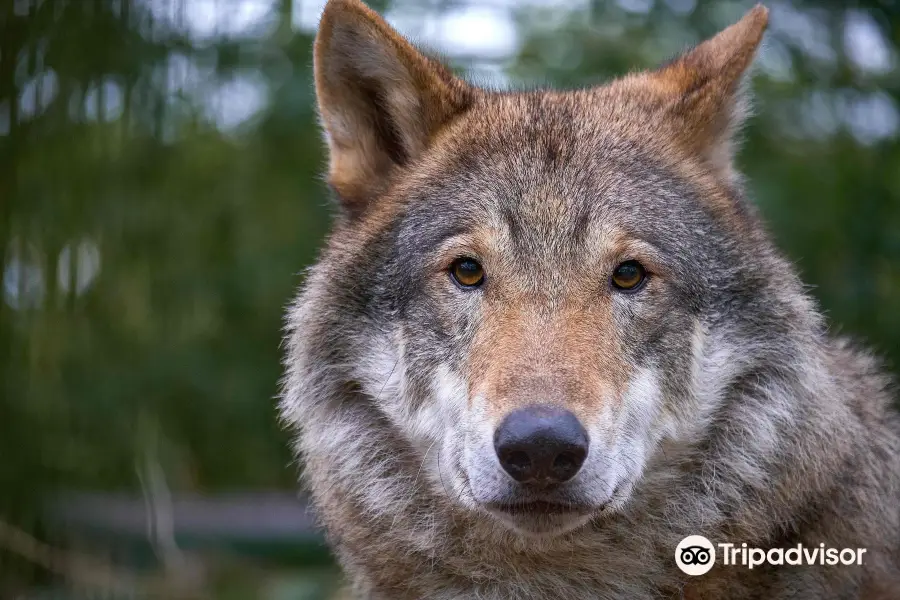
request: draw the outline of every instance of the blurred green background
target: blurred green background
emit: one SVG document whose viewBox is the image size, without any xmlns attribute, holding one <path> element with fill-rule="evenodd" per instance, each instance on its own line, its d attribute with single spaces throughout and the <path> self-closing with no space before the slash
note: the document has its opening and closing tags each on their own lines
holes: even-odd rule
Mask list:
<svg viewBox="0 0 900 600">
<path fill-rule="evenodd" d="M 297 470 L 275 417 L 282 312 L 328 229 L 330 206 L 320 177 L 324 164 L 311 83 L 311 44 L 323 0 L 0 0 L 0 598 L 208 598 L 321 599 L 337 597 L 337 577 L 294 484 Z M 757 116 L 750 121 L 739 162 L 778 242 L 798 264 L 836 329 L 865 338 L 894 365 L 900 357 L 900 70 L 900 2 L 893 0 L 846 2 L 772 0 L 770 32 L 753 77 Z M 739 18 L 751 3 L 692 0 L 410 0 L 371 3 L 404 33 L 445 57 L 474 82 L 502 88 L 543 85 L 585 86 L 634 68 L 655 64 Z"/>
</svg>

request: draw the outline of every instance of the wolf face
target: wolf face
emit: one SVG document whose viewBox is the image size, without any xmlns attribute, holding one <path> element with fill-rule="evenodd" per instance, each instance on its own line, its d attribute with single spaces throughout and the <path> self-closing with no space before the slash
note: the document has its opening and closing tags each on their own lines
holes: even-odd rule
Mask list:
<svg viewBox="0 0 900 600">
<path fill-rule="evenodd" d="M 742 192 L 732 161 L 732 136 L 746 112 L 739 85 L 766 28 L 767 12 L 759 6 L 730 28 L 662 67 L 584 90 L 499 93 L 474 88 L 421 54 L 358 0 L 329 0 L 315 44 L 315 85 L 329 153 L 328 179 L 341 209 L 332 233 L 289 313 L 281 415 L 295 433 L 309 491 L 333 547 L 359 598 L 402 600 L 606 599 L 900 597 L 900 520 L 895 505 L 900 483 L 900 422 L 890 406 L 890 385 L 872 357 L 828 336 L 823 321 L 789 263 L 781 258 Z M 867 562 L 858 569 L 717 569 L 690 579 L 675 566 L 673 551 L 688 534 L 767 547 L 868 547 Z"/>
<path fill-rule="evenodd" d="M 705 332 L 713 325 L 709 313 L 745 281 L 736 272 L 742 253 L 722 235 L 718 217 L 690 181 L 657 158 L 638 138 L 624 146 L 605 131 L 603 99 L 583 110 L 576 102 L 535 97 L 498 97 L 496 112 L 509 110 L 509 121 L 481 120 L 476 114 L 458 119 L 447 135 L 466 135 L 471 145 L 446 148 L 440 159 L 422 166 L 403 212 L 392 231 L 389 254 L 380 257 L 385 279 L 405 291 L 395 299 L 394 340 L 381 363 L 394 369 L 393 380 L 385 373 L 368 377 L 375 385 L 397 382 L 381 396 L 395 424 L 422 447 L 440 444 L 434 465 L 453 497 L 474 509 L 482 509 L 525 532 L 560 532 L 623 504 L 662 437 L 688 434 L 691 423 L 701 418 L 693 377 Z M 504 450 L 504 434 L 514 437 L 511 458 Z"/>
<path fill-rule="evenodd" d="M 356 401 L 369 407 L 362 420 L 385 421 L 434 493 L 473 515 L 530 536 L 556 536 L 623 509 L 650 462 L 665 446 L 698 437 L 738 371 L 732 349 L 741 345 L 743 362 L 768 344 L 763 323 L 781 323 L 797 300 L 782 299 L 798 285 L 790 269 L 773 256 L 756 253 L 763 232 L 751 208 L 743 202 L 731 163 L 731 140 L 745 110 L 738 87 L 764 32 L 768 12 L 759 6 L 737 24 L 658 70 L 635 74 L 593 89 L 564 92 L 493 93 L 469 86 L 414 49 L 373 12 L 354 0 L 331 0 L 324 13 L 315 51 L 316 86 L 330 154 L 329 180 L 343 210 L 327 252 L 311 277 L 294 319 L 325 338 L 290 366 L 293 390 L 327 398 L 326 387 L 354 388 Z M 329 366 L 314 373 L 314 359 Z"/>
</svg>

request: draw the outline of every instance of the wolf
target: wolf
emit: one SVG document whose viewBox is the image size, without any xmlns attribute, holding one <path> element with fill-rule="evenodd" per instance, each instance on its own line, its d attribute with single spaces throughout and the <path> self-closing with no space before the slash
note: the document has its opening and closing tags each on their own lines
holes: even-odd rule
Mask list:
<svg viewBox="0 0 900 600">
<path fill-rule="evenodd" d="M 286 317 L 285 371 L 278 413 L 291 432 L 316 513 L 357 598 L 377 600 L 593 600 L 669 598 L 802 599 L 900 598 L 900 420 L 892 407 L 893 384 L 873 355 L 832 334 L 790 262 L 777 251 L 733 164 L 738 130 L 748 114 L 746 77 L 769 20 L 766 8 L 757 5 L 735 24 L 656 69 L 631 73 L 601 85 L 575 90 L 491 91 L 468 83 L 413 46 L 359 0 L 329 0 L 314 45 L 314 83 L 329 156 L 327 179 L 339 206 L 333 230 Z M 689 534 L 749 548 L 866 549 L 859 564 L 728 566 L 721 555 L 709 573 L 693 577 L 677 567 L 675 548 Z"/>
</svg>

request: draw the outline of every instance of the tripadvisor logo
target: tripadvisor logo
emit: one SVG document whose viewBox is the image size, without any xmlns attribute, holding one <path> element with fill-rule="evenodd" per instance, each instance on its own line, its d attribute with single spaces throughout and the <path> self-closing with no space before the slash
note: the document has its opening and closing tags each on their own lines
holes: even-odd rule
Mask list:
<svg viewBox="0 0 900 600">
<path fill-rule="evenodd" d="M 721 543 L 715 545 L 704 536 L 692 535 L 683 539 L 675 549 L 675 563 L 685 573 L 693 576 L 704 575 L 716 564 L 718 547 L 720 563 L 724 566 L 737 566 L 751 569 L 764 565 L 780 566 L 787 565 L 818 565 L 823 566 L 848 565 L 862 565 L 866 548 L 845 548 L 841 549 L 826 547 L 823 542 L 817 547 L 806 547 L 801 544 L 788 548 L 777 548 L 765 549 L 749 547 L 747 544 Z"/>
<path fill-rule="evenodd" d="M 676 546 L 675 557 L 676 563 L 683 572 L 689 575 L 696 576 L 705 574 L 712 568 L 715 562 L 715 548 L 712 543 L 707 538 L 697 535 L 693 535 L 685 538 Z"/>
</svg>

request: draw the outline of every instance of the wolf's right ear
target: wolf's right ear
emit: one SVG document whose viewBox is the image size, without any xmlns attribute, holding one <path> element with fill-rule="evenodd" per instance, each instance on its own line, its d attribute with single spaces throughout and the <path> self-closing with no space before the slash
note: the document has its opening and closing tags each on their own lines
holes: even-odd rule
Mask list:
<svg viewBox="0 0 900 600">
<path fill-rule="evenodd" d="M 409 162 L 425 149 L 436 132 L 469 103 L 472 89 L 438 63 L 424 56 L 394 30 L 376 13 L 357 0 L 330 0 L 324 9 L 314 47 L 314 70 L 318 106 L 329 149 L 329 182 L 338 195 L 342 207 L 351 217 L 362 213 L 373 197 L 383 190 L 394 169 Z"/>
</svg>

